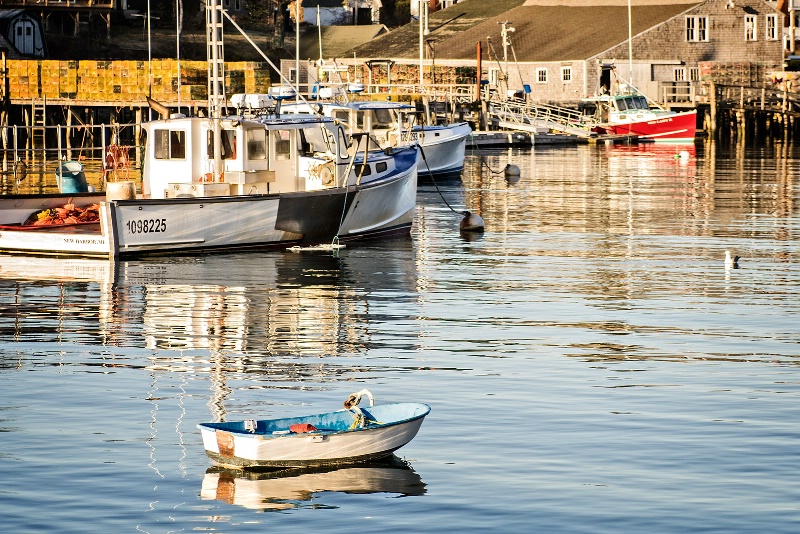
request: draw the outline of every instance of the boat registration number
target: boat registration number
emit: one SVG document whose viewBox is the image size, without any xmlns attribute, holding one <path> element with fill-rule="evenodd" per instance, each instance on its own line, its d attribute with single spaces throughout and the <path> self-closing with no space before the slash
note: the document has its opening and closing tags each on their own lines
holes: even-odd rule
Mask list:
<svg viewBox="0 0 800 534">
<path fill-rule="evenodd" d="M 162 218 L 160 219 L 143 219 L 126 221 L 127 233 L 132 234 L 153 233 L 166 232 L 167 228 L 166 218 Z"/>
</svg>

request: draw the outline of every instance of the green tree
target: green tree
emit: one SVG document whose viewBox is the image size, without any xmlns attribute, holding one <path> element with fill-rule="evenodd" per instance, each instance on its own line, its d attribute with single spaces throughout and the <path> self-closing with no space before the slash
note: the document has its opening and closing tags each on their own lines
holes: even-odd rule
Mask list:
<svg viewBox="0 0 800 534">
<path fill-rule="evenodd" d="M 380 22 L 390 28 L 394 28 L 408 24 L 411 20 L 410 0 L 383 0 L 380 15 Z"/>
</svg>

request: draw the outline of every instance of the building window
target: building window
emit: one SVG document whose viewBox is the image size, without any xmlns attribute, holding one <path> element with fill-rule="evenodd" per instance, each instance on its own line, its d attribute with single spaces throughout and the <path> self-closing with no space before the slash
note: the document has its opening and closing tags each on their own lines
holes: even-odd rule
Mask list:
<svg viewBox="0 0 800 534">
<path fill-rule="evenodd" d="M 289 81 L 293 83 L 297 84 L 298 80 L 297 81 L 296 74 L 297 74 L 296 69 L 292 68 L 289 69 L 288 77 Z"/>
<path fill-rule="evenodd" d="M 548 79 L 547 73 L 547 69 L 545 68 L 537 68 L 536 71 L 536 75 L 537 83 L 547 83 Z"/>
<path fill-rule="evenodd" d="M 745 15 L 744 23 L 745 33 L 745 41 L 753 41 L 757 40 L 756 33 L 756 15 L 749 15 Z"/>
<path fill-rule="evenodd" d="M 561 67 L 561 79 L 563 83 L 570 83 L 572 80 L 572 70 L 571 66 L 563 66 L 565 67 Z"/>
<path fill-rule="evenodd" d="M 677 67 L 675 68 L 674 69 L 674 73 L 673 78 L 675 82 L 681 82 L 686 81 L 686 69 L 683 67 Z"/>
<path fill-rule="evenodd" d="M 686 40 L 689 42 L 706 42 L 709 40 L 708 35 L 708 16 L 686 16 Z"/>
<path fill-rule="evenodd" d="M 778 14 L 771 14 L 766 16 L 766 34 L 765 36 L 767 40 L 778 40 L 779 33 L 778 32 Z"/>
<path fill-rule="evenodd" d="M 699 82 L 700 80 L 700 69 L 697 67 L 690 67 L 689 70 L 689 80 L 692 82 Z"/>
</svg>

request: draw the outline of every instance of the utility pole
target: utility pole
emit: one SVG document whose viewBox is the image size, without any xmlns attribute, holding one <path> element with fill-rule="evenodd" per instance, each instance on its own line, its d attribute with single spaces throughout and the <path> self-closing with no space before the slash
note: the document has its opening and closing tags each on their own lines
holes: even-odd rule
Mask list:
<svg viewBox="0 0 800 534">
<path fill-rule="evenodd" d="M 428 0 L 419 0 L 418 7 L 419 33 L 419 78 L 420 89 L 421 91 L 424 83 L 423 69 L 424 63 L 424 38 L 429 32 L 427 21 L 428 15 Z"/>
</svg>

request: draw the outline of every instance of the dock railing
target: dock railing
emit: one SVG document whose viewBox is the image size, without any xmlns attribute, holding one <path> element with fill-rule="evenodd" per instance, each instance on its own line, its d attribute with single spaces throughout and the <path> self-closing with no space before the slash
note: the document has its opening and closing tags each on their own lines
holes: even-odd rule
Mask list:
<svg viewBox="0 0 800 534">
<path fill-rule="evenodd" d="M 83 164 L 89 182 L 103 187 L 105 182 L 126 179 L 136 179 L 140 176 L 142 148 L 139 138 L 140 124 L 116 124 L 27 126 L 13 125 L 0 127 L 0 194 L 7 194 L 32 187 L 32 192 L 45 192 L 51 188 L 57 188 L 56 173 L 63 160 L 76 160 Z"/>
</svg>

